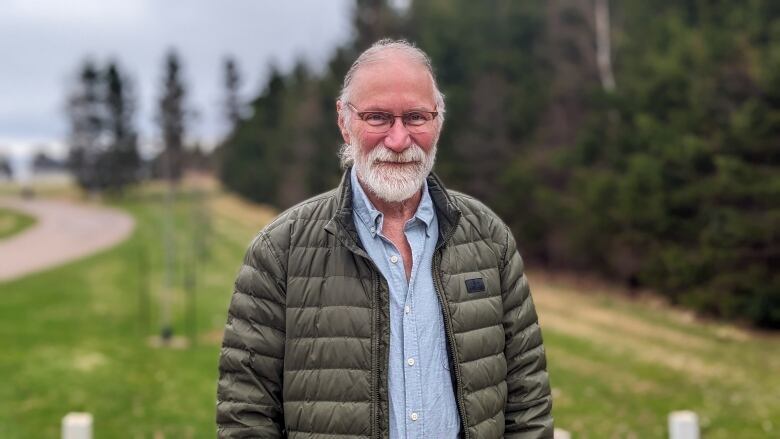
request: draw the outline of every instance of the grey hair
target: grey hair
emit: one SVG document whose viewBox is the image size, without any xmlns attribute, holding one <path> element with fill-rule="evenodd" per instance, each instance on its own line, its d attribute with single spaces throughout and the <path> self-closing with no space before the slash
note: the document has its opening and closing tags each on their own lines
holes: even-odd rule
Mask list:
<svg viewBox="0 0 780 439">
<path fill-rule="evenodd" d="M 355 160 L 355 150 L 352 145 L 347 143 L 343 143 L 340 148 L 337 155 L 339 159 L 340 168 L 344 170 L 353 165 Z"/>
<path fill-rule="evenodd" d="M 385 38 L 376 42 L 370 47 L 360 54 L 351 66 L 345 77 L 338 100 L 344 105 L 350 100 L 352 82 L 356 73 L 362 66 L 378 62 L 384 59 L 387 52 L 395 51 L 400 52 L 409 57 L 409 58 L 425 67 L 431 78 L 434 90 L 434 96 L 439 122 L 439 130 L 444 122 L 445 106 L 444 95 L 439 89 L 436 80 L 431 61 L 427 54 L 408 41 L 402 39 L 396 40 Z M 350 120 L 350 111 L 342 107 L 340 116 L 347 125 Z"/>
</svg>

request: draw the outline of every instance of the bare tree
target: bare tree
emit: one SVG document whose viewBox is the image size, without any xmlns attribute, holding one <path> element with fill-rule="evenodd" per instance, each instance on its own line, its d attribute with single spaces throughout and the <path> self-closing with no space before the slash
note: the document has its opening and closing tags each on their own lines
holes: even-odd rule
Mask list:
<svg viewBox="0 0 780 439">
<path fill-rule="evenodd" d="M 596 38 L 595 37 L 596 47 L 596 55 L 600 79 L 604 90 L 610 92 L 617 88 L 613 74 L 611 62 L 610 23 L 609 3 L 608 0 L 595 0 L 594 5 L 594 11 Z"/>
</svg>

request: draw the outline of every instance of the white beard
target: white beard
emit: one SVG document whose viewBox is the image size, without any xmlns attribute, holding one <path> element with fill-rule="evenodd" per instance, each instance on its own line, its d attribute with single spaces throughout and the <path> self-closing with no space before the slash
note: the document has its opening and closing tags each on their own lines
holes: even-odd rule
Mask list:
<svg viewBox="0 0 780 439">
<path fill-rule="evenodd" d="M 384 201 L 392 203 L 402 202 L 411 198 L 422 188 L 424 181 L 434 166 L 437 147 L 435 143 L 427 155 L 420 146 L 414 144 L 399 154 L 387 148 L 382 144 L 377 145 L 366 154 L 362 154 L 362 149 L 351 145 L 347 145 L 347 154 L 351 153 L 354 158 L 357 176 L 369 191 Z"/>
</svg>

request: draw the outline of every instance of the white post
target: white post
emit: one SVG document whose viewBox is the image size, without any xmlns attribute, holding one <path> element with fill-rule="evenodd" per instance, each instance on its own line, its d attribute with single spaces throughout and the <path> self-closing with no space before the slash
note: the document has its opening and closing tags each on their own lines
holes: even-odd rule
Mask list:
<svg viewBox="0 0 780 439">
<path fill-rule="evenodd" d="M 698 417 L 693 411 L 677 411 L 670 413 L 668 420 L 669 424 L 669 439 L 700 439 Z"/>
<path fill-rule="evenodd" d="M 62 439 L 92 439 L 92 427 L 93 419 L 91 413 L 84 413 L 70 412 L 62 419 Z"/>
<path fill-rule="evenodd" d="M 554 430 L 554 439 L 571 439 L 571 434 L 567 431 L 562 429 L 556 428 Z"/>
</svg>

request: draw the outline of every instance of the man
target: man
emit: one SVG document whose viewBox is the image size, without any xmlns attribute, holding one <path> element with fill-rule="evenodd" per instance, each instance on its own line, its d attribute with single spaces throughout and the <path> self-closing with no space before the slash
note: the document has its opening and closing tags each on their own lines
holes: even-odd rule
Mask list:
<svg viewBox="0 0 780 439">
<path fill-rule="evenodd" d="M 522 262 L 510 231 L 489 209 L 473 198 L 447 190 L 431 172 L 445 109 L 427 55 L 405 41 L 382 40 L 361 54 L 347 74 L 337 106 L 339 127 L 345 142 L 341 155 L 346 171 L 339 187 L 287 210 L 257 235 L 250 247 L 237 278 L 228 316 L 219 368 L 217 419 L 220 437 L 361 438 L 552 438 L 551 398 L 542 339 Z"/>
</svg>

